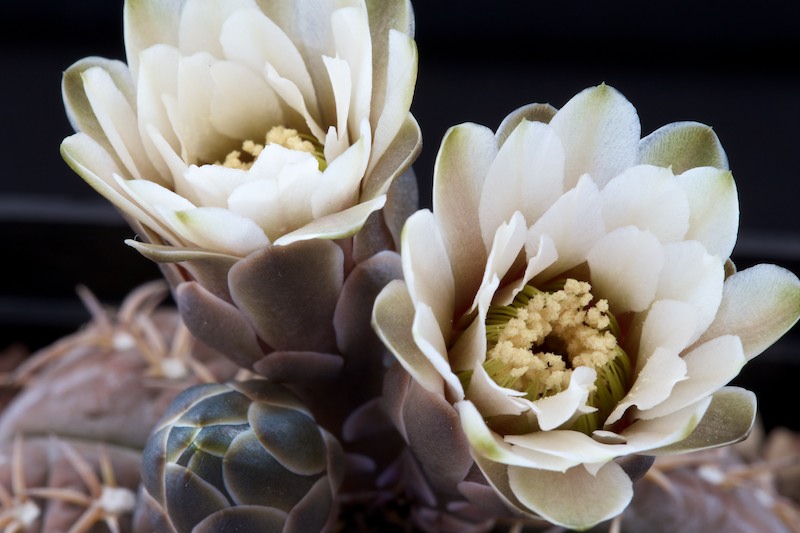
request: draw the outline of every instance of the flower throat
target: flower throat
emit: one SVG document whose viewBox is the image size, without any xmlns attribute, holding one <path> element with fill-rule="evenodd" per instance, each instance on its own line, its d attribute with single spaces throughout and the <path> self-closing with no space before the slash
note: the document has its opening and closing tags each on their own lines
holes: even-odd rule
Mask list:
<svg viewBox="0 0 800 533">
<path fill-rule="evenodd" d="M 322 149 L 314 138 L 308 135 L 300 134 L 297 130 L 281 126 L 277 126 L 270 129 L 265 138 L 264 144 L 259 144 L 251 140 L 244 141 L 240 150 L 234 150 L 227 154 L 224 161 L 215 163 L 226 167 L 244 170 L 250 169 L 267 144 L 276 144 L 292 150 L 307 152 L 314 156 L 318 162 L 320 171 L 324 171 L 327 165 Z"/>
<path fill-rule="evenodd" d="M 491 306 L 486 317 L 487 357 L 483 367 L 498 385 L 526 393 L 525 398 L 532 401 L 559 393 L 567 388 L 574 368 L 584 366 L 595 368 L 597 377 L 588 400 L 589 405 L 597 408 L 596 412 L 583 415 L 574 423 L 572 429 L 589 432 L 598 429 L 627 391 L 630 372 L 630 363 L 627 355 L 618 344 L 619 328 L 605 299 L 594 301 L 590 284 L 569 278 L 545 293 L 527 284 L 509 306 Z"/>
</svg>

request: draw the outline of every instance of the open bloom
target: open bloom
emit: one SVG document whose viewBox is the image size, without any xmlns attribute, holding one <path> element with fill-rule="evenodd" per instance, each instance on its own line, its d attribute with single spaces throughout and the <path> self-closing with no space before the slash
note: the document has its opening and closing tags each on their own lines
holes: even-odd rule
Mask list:
<svg viewBox="0 0 800 533">
<path fill-rule="evenodd" d="M 473 458 L 491 485 L 517 510 L 568 527 L 582 529 L 619 514 L 632 498 L 632 482 L 620 459 L 637 454 L 658 455 L 727 444 L 747 435 L 756 409 L 752 393 L 726 385 L 746 363 L 785 333 L 800 316 L 800 282 L 790 271 L 764 264 L 737 273 L 729 259 L 738 231 L 738 199 L 725 154 L 711 129 L 698 123 L 672 123 L 641 139 L 639 119 L 633 106 L 613 88 L 603 85 L 582 91 L 559 110 L 535 103 L 509 115 L 496 133 L 478 125 L 462 124 L 447 131 L 435 165 L 433 211 L 421 210 L 407 220 L 401 244 L 404 280 L 391 282 L 378 297 L 373 314 L 374 327 L 425 396 L 438 395 L 455 409 Z M 446 443 L 419 439 L 410 443 L 422 464 L 433 456 L 431 470 L 442 470 Z M 404 435 L 437 433 L 406 416 L 402 420 Z M 436 403 L 415 401 L 411 386 L 402 401 L 422 405 Z M 448 417 L 418 415 L 426 423 Z"/>
<path fill-rule="evenodd" d="M 266 246 L 314 238 L 339 238 L 356 233 L 371 213 L 383 207 L 392 179 L 407 168 L 420 147 L 419 129 L 409 111 L 416 75 L 416 48 L 413 38 L 413 16 L 408 0 L 368 3 L 363 0 L 310 2 L 293 0 L 212 2 L 203 0 L 172 2 L 132 0 L 125 3 L 125 40 L 128 64 L 99 58 L 82 59 L 65 72 L 63 90 L 67 112 L 78 133 L 64 140 L 61 153 L 70 166 L 141 228 L 151 244 L 132 242 L 141 252 L 158 261 L 185 260 L 190 249 L 241 257 Z"/>
</svg>

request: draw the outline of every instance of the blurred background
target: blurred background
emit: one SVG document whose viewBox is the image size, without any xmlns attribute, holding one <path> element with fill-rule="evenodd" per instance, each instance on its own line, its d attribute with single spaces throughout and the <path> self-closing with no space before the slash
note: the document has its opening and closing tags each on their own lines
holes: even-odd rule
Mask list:
<svg viewBox="0 0 800 533">
<path fill-rule="evenodd" d="M 537 2 L 517 0 L 482 2 L 475 0 L 416 0 L 415 5 L 420 65 L 413 111 L 424 131 L 424 150 L 414 166 L 419 180 L 421 205 L 429 208 L 432 168 L 441 138 L 450 125 L 473 121 L 495 129 L 507 113 L 529 102 L 547 102 L 559 107 L 580 90 L 604 82 L 620 90 L 638 109 L 644 135 L 669 122 L 692 119 L 713 126 L 727 152 L 740 195 L 741 232 L 733 257 L 739 268 L 762 262 L 777 263 L 800 275 L 800 170 L 796 162 L 800 101 L 800 22 L 792 2 L 766 0 L 761 2 L 682 0 L 668 2 L 596 1 Z M 159 269 L 121 242 L 134 235 L 114 209 L 68 168 L 59 155 L 59 142 L 72 131 L 64 113 L 60 91 L 61 72 L 87 54 L 123 59 L 122 1 L 102 0 L 75 2 L 5 0 L 0 25 L 0 63 L 4 72 L 0 90 L 0 233 L 4 269 L 0 281 L 0 351 L 16 343 L 33 351 L 82 326 L 89 318 L 74 289 L 83 283 L 105 303 L 116 304 L 139 283 L 160 277 Z M 765 425 L 800 428 L 795 392 L 800 376 L 800 327 L 746 366 L 736 383 L 756 391 Z"/>
</svg>

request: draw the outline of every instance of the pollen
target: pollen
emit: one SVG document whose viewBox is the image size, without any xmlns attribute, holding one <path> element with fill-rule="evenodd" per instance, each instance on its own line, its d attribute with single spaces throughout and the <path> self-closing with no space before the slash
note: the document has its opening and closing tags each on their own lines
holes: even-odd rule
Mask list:
<svg viewBox="0 0 800 533">
<path fill-rule="evenodd" d="M 224 161 L 216 163 L 225 167 L 243 170 L 249 170 L 267 145 L 274 144 L 293 150 L 307 152 L 313 155 L 319 160 L 320 170 L 324 170 L 325 162 L 321 147 L 317 145 L 314 139 L 306 135 L 300 134 L 297 130 L 281 126 L 277 126 L 270 129 L 267 133 L 263 145 L 251 140 L 245 140 L 242 144 L 241 149 L 234 150 L 227 154 Z"/>
<path fill-rule="evenodd" d="M 589 283 L 567 278 L 560 289 L 545 293 L 527 285 L 510 306 L 492 307 L 487 316 L 487 339 L 489 343 L 485 368 L 491 377 L 501 386 L 525 392 L 528 399 L 534 400 L 560 392 L 568 386 L 572 370 L 582 365 L 597 369 L 598 373 L 623 353 L 611 328 L 612 324 L 608 303 L 605 299 L 595 300 Z"/>
</svg>

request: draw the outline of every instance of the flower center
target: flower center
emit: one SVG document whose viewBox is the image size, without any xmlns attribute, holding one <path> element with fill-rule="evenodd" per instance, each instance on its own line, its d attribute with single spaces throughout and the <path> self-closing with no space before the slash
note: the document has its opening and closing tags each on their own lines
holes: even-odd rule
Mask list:
<svg viewBox="0 0 800 533">
<path fill-rule="evenodd" d="M 307 152 L 313 155 L 318 160 L 320 171 L 324 171 L 327 165 L 322 149 L 316 139 L 308 135 L 300 134 L 297 130 L 279 126 L 270 129 L 266 136 L 264 144 L 259 144 L 251 140 L 245 140 L 242 144 L 241 150 L 234 150 L 227 154 L 224 161 L 215 163 L 224 167 L 246 170 L 251 168 L 266 145 L 276 144 L 292 150 Z"/>
<path fill-rule="evenodd" d="M 626 393 L 630 370 L 629 358 L 618 344 L 619 328 L 605 298 L 595 301 L 590 284 L 570 278 L 558 284 L 549 291 L 541 291 L 527 284 L 509 306 L 492 306 L 487 314 L 486 325 L 488 350 L 484 368 L 492 379 L 501 386 L 524 392 L 526 398 L 532 401 L 561 392 L 568 387 L 573 369 L 582 366 L 594 368 L 598 374 L 587 403 L 599 410 L 580 417 L 572 429 L 591 430 L 598 428 Z"/>
</svg>

